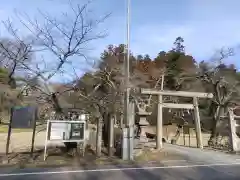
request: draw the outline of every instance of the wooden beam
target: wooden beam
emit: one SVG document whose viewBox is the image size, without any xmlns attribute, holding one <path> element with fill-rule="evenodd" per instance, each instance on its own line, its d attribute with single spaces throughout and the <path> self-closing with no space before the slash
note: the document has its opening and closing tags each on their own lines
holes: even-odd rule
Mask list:
<svg viewBox="0 0 240 180">
<path fill-rule="evenodd" d="M 163 108 L 167 108 L 180 109 L 194 109 L 194 108 L 193 104 L 183 104 L 169 103 L 163 103 Z"/>
<path fill-rule="evenodd" d="M 158 98 L 158 107 L 157 120 L 156 133 L 157 131 L 156 136 L 157 134 L 156 139 L 156 149 L 160 150 L 162 147 L 162 137 L 163 131 L 162 133 L 162 128 L 163 120 L 162 122 L 163 114 L 163 110 L 162 95 L 159 95 Z"/>
<path fill-rule="evenodd" d="M 238 116 L 234 115 L 234 119 L 240 119 L 240 116 Z"/>
<path fill-rule="evenodd" d="M 141 89 L 141 93 L 144 94 L 160 95 L 175 96 L 190 97 L 207 98 L 213 98 L 213 94 L 211 93 L 207 93 L 195 92 L 179 91 L 164 91 L 166 90 L 162 91 L 161 90 L 157 91 L 159 90 L 145 89 Z"/>
<path fill-rule="evenodd" d="M 194 106 L 194 110 L 195 124 L 196 131 L 197 145 L 198 148 L 203 149 L 202 135 L 201 130 L 200 117 L 199 112 L 198 101 L 197 97 L 194 97 L 193 102 Z"/>
</svg>

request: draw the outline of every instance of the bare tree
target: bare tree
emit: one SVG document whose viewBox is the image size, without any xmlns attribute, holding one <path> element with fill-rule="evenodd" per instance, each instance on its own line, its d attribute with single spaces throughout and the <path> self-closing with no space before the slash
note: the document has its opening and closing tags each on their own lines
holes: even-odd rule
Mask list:
<svg viewBox="0 0 240 180">
<path fill-rule="evenodd" d="M 220 134 L 219 130 L 220 124 L 220 120 L 222 116 L 226 115 L 227 109 L 230 106 L 234 103 L 234 99 L 239 96 L 239 82 L 237 78 L 235 69 L 232 69 L 226 66 L 223 62 L 223 60 L 229 57 L 234 55 L 233 51 L 234 50 L 230 48 L 226 49 L 222 48 L 212 62 L 206 63 L 208 62 L 201 62 L 199 66 L 200 71 L 200 75 L 199 77 L 202 81 L 207 92 L 211 92 L 214 96 L 211 103 L 209 112 L 212 118 L 212 123 L 213 121 L 211 135 L 209 142 L 210 145 L 215 145 L 219 144 L 218 139 Z"/>
<path fill-rule="evenodd" d="M 29 44 L 22 40 L 21 36 L 18 33 L 13 27 L 10 21 L 6 22 L 8 29 L 11 33 L 14 39 L 18 41 L 18 45 L 20 45 L 20 52 L 11 49 L 12 44 L 7 46 L 2 43 L 3 55 L 10 59 L 13 59 L 15 64 L 12 67 L 18 64 L 28 72 L 28 76 L 25 87 L 23 89 L 35 87 L 40 93 L 41 99 L 50 102 L 53 106 L 57 114 L 61 114 L 63 113 L 61 105 L 59 102 L 59 96 L 61 93 L 57 92 L 49 85 L 49 81 L 55 76 L 60 73 L 66 73 L 65 68 L 72 64 L 82 66 L 88 59 L 86 52 L 89 48 L 90 43 L 98 39 L 105 37 L 106 34 L 101 32 L 99 33 L 97 28 L 108 16 L 107 14 L 98 20 L 89 19 L 88 3 L 83 5 L 74 5 L 69 2 L 69 9 L 66 9 L 66 12 L 63 12 L 61 17 L 52 17 L 48 13 L 39 12 L 44 21 L 42 22 L 37 19 L 32 19 L 28 16 L 18 16 L 21 23 L 30 33 L 31 44 Z M 46 54 L 49 59 L 44 58 L 36 58 L 32 63 L 25 61 L 31 53 L 40 53 L 41 55 Z M 67 147 L 70 148 L 71 144 L 67 144 Z M 13 68 L 11 72 L 14 72 Z"/>
<path fill-rule="evenodd" d="M 115 83 L 111 78 L 111 73 L 110 73 L 106 71 L 102 71 L 91 74 L 88 74 L 87 79 L 84 80 L 79 82 L 78 87 L 80 88 L 78 92 L 76 92 L 79 97 L 80 97 L 82 104 L 86 107 L 82 108 L 90 112 L 97 120 L 97 155 L 100 156 L 101 152 L 101 143 L 103 137 L 106 146 L 107 143 L 106 140 L 109 139 L 105 136 L 105 131 L 109 132 L 108 131 L 107 125 L 111 115 L 115 113 L 116 106 L 117 102 L 116 99 L 118 90 L 117 89 Z M 102 129 L 104 130 L 102 133 Z M 104 135 L 102 138 L 103 133 Z"/>
<path fill-rule="evenodd" d="M 23 76 L 27 69 L 26 70 L 25 64 L 30 64 L 33 57 L 32 46 L 30 43 L 28 43 L 26 39 L 19 39 L 17 35 L 15 30 L 14 30 L 10 21 L 7 21 L 3 23 L 5 27 L 10 33 L 12 35 L 17 38 L 11 39 L 2 39 L 0 42 L 0 59 L 1 65 L 7 69 L 8 69 L 8 83 L 12 88 L 16 88 L 16 84 L 15 79 L 16 76 Z"/>
<path fill-rule="evenodd" d="M 74 63 L 83 63 L 88 60 L 86 53 L 90 42 L 105 37 L 104 33 L 99 33 L 96 31 L 99 24 L 103 22 L 109 16 L 107 15 L 97 20 L 88 19 L 88 13 L 87 9 L 89 4 L 85 4 L 82 6 L 78 5 L 74 6 L 69 2 L 70 12 L 68 8 L 59 18 L 53 17 L 46 13 L 40 12 L 41 17 L 44 19 L 43 24 L 37 19 L 33 20 L 26 15 L 27 22 L 23 17 L 19 16 L 19 19 L 24 26 L 29 30 L 31 39 L 33 40 L 30 45 L 21 40 L 20 36 L 17 33 L 12 26 L 10 22 L 6 23 L 14 38 L 18 40 L 21 48 L 21 56 L 14 52 L 9 48 L 2 46 L 4 50 L 4 55 L 11 59 L 14 59 L 15 64 L 18 63 L 31 73 L 29 80 L 38 78 L 41 85 L 36 88 L 50 98 L 54 105 L 55 109 L 58 113 L 62 112 L 61 106 L 58 101 L 58 97 L 59 93 L 54 91 L 47 82 L 60 72 L 64 72 L 64 68 L 68 65 Z M 41 50 L 41 54 L 47 54 L 52 59 L 36 59 L 33 63 L 23 62 L 22 59 L 26 59 L 32 52 L 36 53 Z"/>
</svg>

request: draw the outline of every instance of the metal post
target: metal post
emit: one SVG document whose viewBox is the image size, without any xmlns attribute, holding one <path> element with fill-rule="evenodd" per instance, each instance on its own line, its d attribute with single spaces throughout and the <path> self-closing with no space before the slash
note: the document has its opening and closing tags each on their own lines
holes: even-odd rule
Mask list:
<svg viewBox="0 0 240 180">
<path fill-rule="evenodd" d="M 46 135 L 45 139 L 44 152 L 44 162 L 46 160 L 47 154 L 47 148 L 49 136 L 49 132 L 50 128 L 49 129 L 50 125 L 50 121 L 48 120 L 47 124 Z"/>
<path fill-rule="evenodd" d="M 34 113 L 32 119 L 33 117 L 33 125 L 32 123 L 33 127 L 32 139 L 31 146 L 31 157 L 33 157 L 34 149 L 35 138 L 36 132 L 36 124 L 37 118 L 36 120 L 37 116 L 36 117 L 37 110 L 35 106 L 34 109 Z"/>
<path fill-rule="evenodd" d="M 129 150 L 128 144 L 129 146 L 128 139 L 128 128 L 123 128 L 122 131 L 122 147 L 121 151 L 122 159 L 125 160 L 129 160 L 129 153 L 128 148 Z"/>
<path fill-rule="evenodd" d="M 128 145 L 129 149 L 129 160 L 133 160 L 133 156 L 134 142 L 134 132 L 135 116 L 135 104 L 132 102 L 130 102 L 129 105 L 129 129 L 128 127 L 129 131 L 129 147 Z"/>
<path fill-rule="evenodd" d="M 9 151 L 10 141 L 11 137 L 12 123 L 13 117 L 14 107 L 12 107 L 11 110 L 11 114 L 10 121 L 8 127 L 8 132 L 6 146 L 6 155 L 8 155 Z"/>
<path fill-rule="evenodd" d="M 108 155 L 111 156 L 113 155 L 113 151 L 114 137 L 114 120 L 112 116 L 108 117 L 108 126 L 109 124 L 108 129 Z"/>
</svg>

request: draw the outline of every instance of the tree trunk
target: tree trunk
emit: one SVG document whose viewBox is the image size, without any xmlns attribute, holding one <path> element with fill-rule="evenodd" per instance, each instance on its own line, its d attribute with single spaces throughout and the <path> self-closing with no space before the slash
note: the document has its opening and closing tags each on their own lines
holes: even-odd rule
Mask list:
<svg viewBox="0 0 240 180">
<path fill-rule="evenodd" d="M 59 103 L 57 95 L 54 93 L 52 93 L 51 96 L 53 103 L 54 108 L 56 112 L 57 119 L 60 119 L 58 120 L 62 119 L 63 113 L 63 111 L 60 104 Z M 64 145 L 65 143 L 66 151 L 68 152 L 73 151 L 73 153 L 74 155 L 74 151 L 73 150 L 75 149 L 76 151 L 77 147 L 77 143 L 75 142 L 65 142 Z"/>
<path fill-rule="evenodd" d="M 175 136 L 171 139 L 171 144 L 176 144 L 181 134 L 181 132 L 180 132 L 182 128 L 182 126 L 178 126 L 177 129 Z"/>
<path fill-rule="evenodd" d="M 53 105 L 57 115 L 64 113 L 63 112 L 58 100 L 57 95 L 54 93 L 52 93 L 51 96 L 52 102 L 53 100 Z"/>
<path fill-rule="evenodd" d="M 212 127 L 210 139 L 209 138 L 208 144 L 209 146 L 213 146 L 217 144 L 217 127 L 216 129 L 217 125 L 217 121 L 214 117 L 213 119 L 213 126 Z"/>
<path fill-rule="evenodd" d="M 108 136 L 109 124 L 109 120 L 110 114 L 105 112 L 103 115 L 103 134 L 102 132 L 103 136 L 104 147 L 107 147 L 108 145 Z"/>
<path fill-rule="evenodd" d="M 101 156 L 102 146 L 102 117 L 98 117 L 97 122 L 97 133 L 96 142 L 97 140 L 96 145 L 96 154 L 99 158 Z"/>
<path fill-rule="evenodd" d="M 210 138 L 208 142 L 209 147 L 210 146 L 214 146 L 220 143 L 218 141 L 219 137 L 219 129 L 218 131 L 220 124 L 220 119 L 222 115 L 223 117 L 224 113 L 224 107 L 222 106 L 218 106 L 214 117 L 213 118 L 213 122 L 211 134 Z"/>
</svg>

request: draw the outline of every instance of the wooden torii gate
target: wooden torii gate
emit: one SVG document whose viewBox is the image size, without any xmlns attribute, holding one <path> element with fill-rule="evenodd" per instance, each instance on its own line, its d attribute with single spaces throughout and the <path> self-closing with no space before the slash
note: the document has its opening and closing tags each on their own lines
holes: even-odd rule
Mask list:
<svg viewBox="0 0 240 180">
<path fill-rule="evenodd" d="M 197 147 L 203 149 L 202 137 L 201 130 L 200 118 L 199 111 L 198 102 L 198 98 L 212 98 L 214 94 L 210 93 L 191 92 L 183 91 L 167 91 L 163 90 L 157 91 L 159 90 L 145 89 L 141 89 L 141 93 L 143 94 L 156 95 L 158 96 L 158 111 L 157 116 L 156 137 L 156 148 L 161 150 L 162 146 L 162 139 L 163 135 L 162 135 L 163 115 L 163 108 L 185 109 L 193 109 L 194 111 L 195 126 L 196 130 L 197 143 Z M 188 97 L 193 98 L 193 103 L 191 104 L 184 104 L 168 103 L 164 103 L 163 100 L 163 96 L 169 96 Z"/>
</svg>

